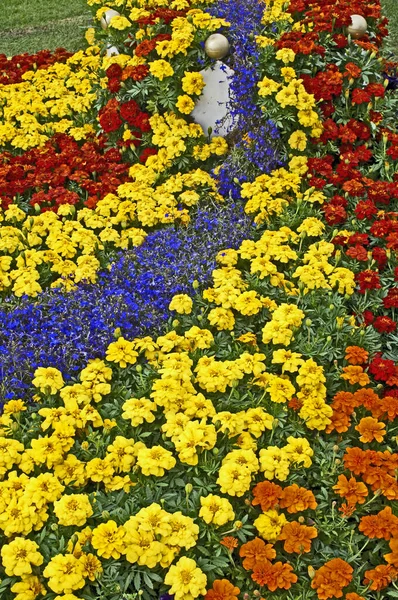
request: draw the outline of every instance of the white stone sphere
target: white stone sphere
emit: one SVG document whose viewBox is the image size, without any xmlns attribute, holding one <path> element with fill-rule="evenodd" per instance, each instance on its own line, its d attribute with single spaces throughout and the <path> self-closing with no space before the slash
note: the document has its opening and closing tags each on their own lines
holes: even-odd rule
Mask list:
<svg viewBox="0 0 398 600">
<path fill-rule="evenodd" d="M 223 58 L 228 54 L 230 49 L 230 45 L 228 39 L 224 35 L 216 33 L 209 36 L 205 43 L 205 51 L 208 56 L 215 59 L 219 60 Z"/>
<path fill-rule="evenodd" d="M 366 19 L 363 16 L 354 14 L 355 15 L 351 15 L 351 24 L 347 28 L 347 32 L 355 39 L 359 39 L 365 35 L 367 31 L 368 27 Z"/>
<path fill-rule="evenodd" d="M 109 25 L 111 19 L 116 16 L 120 16 L 120 13 L 113 9 L 108 9 L 103 15 L 100 22 L 102 29 L 107 29 Z"/>
<path fill-rule="evenodd" d="M 115 56 L 120 54 L 116 46 L 112 45 L 108 45 L 107 47 L 106 54 L 107 57 Z"/>
</svg>

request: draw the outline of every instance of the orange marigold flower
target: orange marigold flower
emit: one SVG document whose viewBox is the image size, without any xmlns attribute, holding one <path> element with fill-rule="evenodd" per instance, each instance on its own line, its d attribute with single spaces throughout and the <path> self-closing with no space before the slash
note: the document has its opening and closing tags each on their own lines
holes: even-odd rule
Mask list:
<svg viewBox="0 0 398 600">
<path fill-rule="evenodd" d="M 381 409 L 381 401 L 378 395 L 370 388 L 366 388 L 358 390 L 354 393 L 354 401 L 356 402 L 356 406 L 364 406 L 368 411 L 372 412 L 379 412 Z M 375 414 L 371 415 L 377 418 Z"/>
<path fill-rule="evenodd" d="M 326 431 L 327 435 L 335 430 L 339 433 L 345 433 L 349 428 L 351 424 L 350 417 L 346 414 L 342 412 L 337 412 L 334 408 L 334 412 L 331 418 L 331 423 L 327 426 Z"/>
<path fill-rule="evenodd" d="M 226 579 L 220 580 L 215 580 L 211 589 L 207 593 L 204 600 L 238 600 L 238 595 L 240 592 L 240 588 L 236 587 Z"/>
<path fill-rule="evenodd" d="M 381 408 L 380 406 L 381 413 L 386 415 L 389 421 L 395 420 L 398 416 L 398 398 L 389 396 L 385 396 L 381 401 Z"/>
<path fill-rule="evenodd" d="M 286 508 L 288 513 L 295 513 L 309 509 L 316 509 L 317 505 L 314 495 L 311 491 L 303 487 L 299 487 L 296 483 L 283 489 L 283 495 L 280 501 L 280 508 Z"/>
<path fill-rule="evenodd" d="M 227 549 L 231 551 L 238 546 L 238 540 L 235 538 L 231 536 L 225 536 L 227 537 L 223 537 L 220 541 L 220 544 L 226 547 Z"/>
<path fill-rule="evenodd" d="M 283 490 L 280 486 L 273 483 L 269 481 L 259 482 L 253 489 L 254 498 L 252 502 L 253 505 L 257 505 L 260 504 L 262 510 L 267 511 L 272 508 L 279 504 L 279 500 L 283 495 Z"/>
<path fill-rule="evenodd" d="M 358 384 L 363 387 L 370 383 L 370 379 L 368 375 L 363 370 L 362 366 L 349 366 L 343 368 L 343 373 L 340 378 L 347 380 L 351 385 Z"/>
<path fill-rule="evenodd" d="M 382 442 L 384 437 L 386 434 L 385 424 L 378 421 L 372 417 L 365 417 L 360 420 L 359 424 L 355 428 L 361 435 L 359 439 L 364 443 L 369 443 L 375 440 L 380 443 Z"/>
<path fill-rule="evenodd" d="M 318 598 L 321 600 L 327 600 L 334 597 L 341 598 L 343 595 L 342 589 L 348 585 L 352 579 L 353 568 L 345 561 L 339 558 L 335 558 L 325 563 L 321 568 L 317 570 L 310 586 L 317 591 Z"/>
<path fill-rule="evenodd" d="M 361 347 L 355 346 L 348 346 L 346 349 L 345 359 L 352 365 L 361 365 L 367 363 L 369 357 L 369 353 Z"/>
<path fill-rule="evenodd" d="M 360 405 L 359 404 L 355 397 L 353 393 L 346 391 L 342 391 L 335 394 L 333 398 L 331 406 L 332 406 L 333 410 L 340 411 L 348 415 L 351 415 L 356 406 Z"/>
<path fill-rule="evenodd" d="M 368 452 L 358 447 L 352 448 L 347 448 L 343 458 L 345 468 L 357 475 L 363 474 L 369 468 L 371 461 Z"/>
<path fill-rule="evenodd" d="M 354 593 L 350 593 L 346 594 L 345 599 L 346 600 L 367 600 L 362 596 L 358 595 L 357 593 L 353 592 Z"/>
<path fill-rule="evenodd" d="M 390 550 L 391 548 L 392 552 L 388 554 L 384 555 L 384 559 L 385 559 L 387 563 L 392 564 L 393 566 L 398 568 L 398 538 L 392 538 L 389 542 Z"/>
<path fill-rule="evenodd" d="M 293 521 L 285 524 L 279 537 L 279 540 L 284 540 L 284 550 L 289 553 L 296 553 L 301 554 L 310 552 L 311 548 L 311 540 L 317 537 L 317 532 L 316 528 L 303 525 L 296 521 Z"/>
<path fill-rule="evenodd" d="M 366 571 L 365 574 L 364 585 L 370 584 L 370 589 L 372 590 L 379 591 L 384 588 L 388 586 L 396 576 L 397 572 L 395 568 L 391 565 L 378 565 L 374 569 Z"/>
<path fill-rule="evenodd" d="M 339 513 L 340 511 L 344 517 L 350 517 L 355 511 L 356 506 L 355 504 L 343 503 L 339 509 Z"/>
<path fill-rule="evenodd" d="M 252 574 L 252 579 L 257 583 L 262 586 L 266 585 L 271 592 L 275 591 L 277 589 L 289 589 L 293 583 L 297 583 L 297 576 L 292 572 L 293 570 L 291 566 L 285 563 L 279 562 L 272 564 L 269 561 L 257 564 Z"/>
<path fill-rule="evenodd" d="M 271 544 L 267 544 L 260 538 L 256 537 L 256 538 L 242 545 L 239 551 L 240 556 L 244 559 L 242 563 L 244 568 L 247 570 L 253 570 L 257 563 L 272 561 L 276 556 L 276 552 Z"/>
<path fill-rule="evenodd" d="M 351 62 L 347 63 L 345 67 L 345 71 L 343 74 L 344 77 L 354 78 L 358 78 L 362 72 L 361 68 L 356 65 L 355 63 Z M 353 347 L 348 347 L 347 350 L 350 348 L 359 348 L 355 346 L 351 346 Z M 358 349 L 362 350 L 361 348 Z"/>
<path fill-rule="evenodd" d="M 388 506 L 378 513 L 379 514 L 366 516 L 361 518 L 359 526 L 359 530 L 365 534 L 368 538 L 382 538 L 388 541 L 393 537 L 398 537 L 398 518 L 392 512 L 392 508 Z"/>
<path fill-rule="evenodd" d="M 363 504 L 368 494 L 368 490 L 365 484 L 357 481 L 354 477 L 351 477 L 349 481 L 343 474 L 338 477 L 338 483 L 332 487 L 340 496 L 345 498 L 349 504 L 353 505 L 358 504 Z"/>
<path fill-rule="evenodd" d="M 297 412 L 302 408 L 303 404 L 303 402 L 297 398 L 295 397 L 294 397 L 288 402 L 287 406 L 293 410 Z"/>
</svg>

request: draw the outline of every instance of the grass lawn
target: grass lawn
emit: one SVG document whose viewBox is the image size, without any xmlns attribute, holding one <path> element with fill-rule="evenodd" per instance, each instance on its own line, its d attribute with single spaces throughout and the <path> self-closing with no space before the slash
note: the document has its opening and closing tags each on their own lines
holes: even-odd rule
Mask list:
<svg viewBox="0 0 398 600">
<path fill-rule="evenodd" d="M 383 8 L 384 14 L 389 20 L 389 24 L 390 38 L 388 43 L 388 47 L 398 56 L 398 0 L 380 0 Z"/>
<path fill-rule="evenodd" d="M 33 53 L 41 49 L 55 49 L 60 46 L 72 51 L 79 49 L 82 45 L 82 38 L 89 22 L 91 14 L 85 0 L 6 0 L 2 4 L 2 17 L 0 23 L 0 52 L 9 56 L 24 52 Z"/>
</svg>

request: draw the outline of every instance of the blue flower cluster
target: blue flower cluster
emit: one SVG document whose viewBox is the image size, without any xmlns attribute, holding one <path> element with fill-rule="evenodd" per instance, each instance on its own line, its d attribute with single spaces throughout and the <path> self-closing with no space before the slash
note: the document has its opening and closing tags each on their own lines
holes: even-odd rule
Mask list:
<svg viewBox="0 0 398 600">
<path fill-rule="evenodd" d="M 267 173 L 281 166 L 278 128 L 270 121 L 266 119 L 255 101 L 259 76 L 259 54 L 255 38 L 261 31 L 261 20 L 264 7 L 262 3 L 250 3 L 241 1 L 219 0 L 211 10 L 217 15 L 227 20 L 230 24 L 227 34 L 232 48 L 232 55 L 227 60 L 233 69 L 233 74 L 230 78 L 230 97 L 229 112 L 232 117 L 232 130 L 239 125 L 239 131 L 247 134 L 244 139 L 238 142 L 217 175 L 221 194 L 237 199 L 240 197 L 240 184 L 254 178 L 261 173 Z"/>
<path fill-rule="evenodd" d="M 186 228 L 171 226 L 148 235 L 144 244 L 136 250 L 120 253 L 109 271 L 102 272 L 97 284 L 80 285 L 77 290 L 68 294 L 54 290 L 41 294 L 36 302 L 24 298 L 17 307 L 3 305 L 0 311 L 0 399 L 25 397 L 34 371 L 39 366 L 52 366 L 61 370 L 65 376 L 74 376 L 90 358 L 104 355 L 107 345 L 112 341 L 114 330 L 118 327 L 128 339 L 143 334 L 160 334 L 170 316 L 168 306 L 173 295 L 180 293 L 192 294 L 194 281 L 204 284 L 209 281 L 218 251 L 225 248 L 237 248 L 243 239 L 250 238 L 254 232 L 253 224 L 244 213 L 241 204 L 228 202 L 222 205 L 209 204 L 197 210 L 191 222 Z"/>
</svg>

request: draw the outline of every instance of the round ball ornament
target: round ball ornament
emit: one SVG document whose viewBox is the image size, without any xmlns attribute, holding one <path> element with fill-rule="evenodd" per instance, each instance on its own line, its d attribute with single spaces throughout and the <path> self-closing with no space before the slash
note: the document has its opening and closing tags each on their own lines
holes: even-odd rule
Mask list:
<svg viewBox="0 0 398 600">
<path fill-rule="evenodd" d="M 107 29 L 109 25 L 111 19 L 116 16 L 120 16 L 120 13 L 113 9 L 109 9 L 104 12 L 100 22 L 102 29 Z"/>
<path fill-rule="evenodd" d="M 230 49 L 230 45 L 228 39 L 224 35 L 216 33 L 209 36 L 205 43 L 205 51 L 208 56 L 215 59 L 219 60 L 223 58 L 228 54 Z"/>
<path fill-rule="evenodd" d="M 355 39 L 360 39 L 366 34 L 368 27 L 366 19 L 363 16 L 354 14 L 355 15 L 351 15 L 351 24 L 347 28 L 347 32 Z"/>
</svg>

